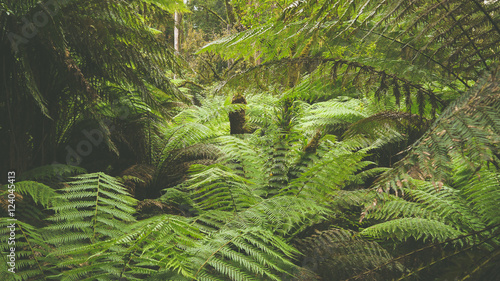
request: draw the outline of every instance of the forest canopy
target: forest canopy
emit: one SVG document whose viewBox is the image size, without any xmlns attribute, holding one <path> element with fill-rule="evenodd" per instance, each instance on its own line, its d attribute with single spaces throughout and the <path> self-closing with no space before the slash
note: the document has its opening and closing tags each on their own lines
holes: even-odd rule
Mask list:
<svg viewBox="0 0 500 281">
<path fill-rule="evenodd" d="M 500 280 L 500 76 L 500 2 L 495 0 L 184 0 L 0 0 L 0 212 L 0 270 L 8 280 Z"/>
</svg>

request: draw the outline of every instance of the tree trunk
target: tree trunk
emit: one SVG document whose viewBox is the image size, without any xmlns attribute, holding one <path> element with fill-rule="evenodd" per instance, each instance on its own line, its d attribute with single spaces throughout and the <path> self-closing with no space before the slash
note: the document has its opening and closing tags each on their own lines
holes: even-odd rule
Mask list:
<svg viewBox="0 0 500 281">
<path fill-rule="evenodd" d="M 234 12 L 234 10 L 231 4 L 230 5 L 230 0 L 225 0 L 225 5 L 227 16 L 228 30 L 231 30 L 236 22 L 236 18 Z"/>
<path fill-rule="evenodd" d="M 246 132 L 244 126 L 245 126 L 246 118 L 246 113 L 244 109 L 242 109 L 237 111 L 229 113 L 230 129 L 230 133 L 231 135 L 236 134 L 243 134 Z M 233 96 L 232 100 L 232 104 L 247 104 L 246 100 L 244 96 L 240 94 L 237 94 Z"/>
<path fill-rule="evenodd" d="M 178 54 L 180 53 L 180 35 L 181 31 L 180 29 L 182 20 L 182 16 L 179 12 L 175 12 L 174 17 L 175 22 L 174 31 L 174 49 L 177 55 Z"/>
</svg>

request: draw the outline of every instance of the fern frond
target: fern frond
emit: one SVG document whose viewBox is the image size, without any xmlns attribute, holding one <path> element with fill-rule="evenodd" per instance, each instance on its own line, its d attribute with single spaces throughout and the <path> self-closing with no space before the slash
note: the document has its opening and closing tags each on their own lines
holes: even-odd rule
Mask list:
<svg viewBox="0 0 500 281">
<path fill-rule="evenodd" d="M 495 75 L 482 78 L 474 87 L 448 107 L 423 136 L 413 146 L 410 154 L 398 163 L 394 170 L 388 172 L 380 177 L 380 182 L 386 182 L 394 189 L 398 189 L 396 182 L 387 178 L 389 177 L 396 178 L 396 174 L 400 175 L 397 179 L 403 179 L 405 173 L 409 173 L 412 177 L 424 180 L 430 178 L 435 182 L 446 182 L 448 176 L 445 174 L 451 170 L 450 164 L 454 159 L 465 157 L 471 162 L 481 163 L 486 160 L 492 161 L 497 151 L 496 142 L 500 139 L 499 130 L 500 118 L 498 114 L 500 106 L 497 88 L 497 83 Z"/>
<path fill-rule="evenodd" d="M 39 204 L 45 208 L 49 208 L 51 206 L 58 205 L 61 199 L 57 198 L 57 194 L 58 195 L 56 191 L 50 187 L 41 183 L 33 181 L 20 181 L 22 182 L 17 182 L 15 186 L 16 190 L 19 194 L 31 196 L 35 204 Z"/>
<path fill-rule="evenodd" d="M 127 224 L 135 220 L 131 214 L 136 210 L 132 207 L 136 204 L 136 200 L 130 197 L 126 190 L 119 181 L 109 176 L 102 173 L 96 173 L 78 176 L 74 178 L 74 181 L 68 183 L 68 187 L 62 190 L 61 198 L 66 202 L 51 208 L 57 213 L 52 217 L 49 220 L 57 223 L 46 228 L 51 233 L 50 237 L 47 241 L 59 247 L 62 254 L 64 248 L 72 248 L 73 244 L 94 243 L 101 240 L 118 236 L 125 231 Z"/>
<path fill-rule="evenodd" d="M 194 173 L 189 180 L 188 180 L 179 187 L 191 192 L 192 197 L 200 208 L 206 210 L 221 210 L 230 211 L 236 213 L 253 205 L 260 201 L 260 198 L 253 194 L 251 182 L 233 173 L 228 169 L 216 164 L 208 167 L 196 165 L 191 168 Z"/>
<path fill-rule="evenodd" d="M 418 116 L 410 113 L 398 112 L 382 112 L 373 115 L 367 118 L 365 118 L 351 125 L 347 131 L 343 135 L 343 139 L 354 139 L 359 138 L 359 142 L 368 144 L 380 139 L 385 141 L 384 143 L 401 141 L 407 138 L 407 135 L 403 132 L 411 130 L 419 132 L 417 131 L 423 131 L 426 127 L 425 122 Z"/>
<path fill-rule="evenodd" d="M 35 227 L 19 220 L 14 221 L 3 217 L 0 220 L 0 234 L 4 237 L 12 237 L 11 233 L 15 232 L 15 240 L 5 239 L 0 247 L 2 255 L 2 262 L 8 265 L 11 261 L 15 273 L 10 273 L 4 270 L 4 274 L 10 274 L 3 277 L 11 280 L 26 280 L 31 279 L 46 280 L 48 275 L 52 273 L 50 268 L 47 267 L 46 264 L 52 264 L 56 261 L 52 258 L 48 257 L 48 254 L 51 250 L 44 240 L 44 238 L 38 228 Z M 8 255 L 14 254 L 14 260 L 10 260 Z M 10 242 L 14 241 L 14 243 L 7 243 Z M 14 247 L 14 251 L 11 250 Z"/>
<path fill-rule="evenodd" d="M 496 12 L 499 6 L 496 2 L 467 1 L 457 0 L 444 0 L 436 2 L 416 1 L 412 2 L 398 1 L 384 1 L 384 6 L 376 1 L 364 0 L 346 2 L 343 8 L 343 15 L 355 19 L 364 19 L 359 21 L 354 20 L 348 23 L 342 20 L 335 21 L 327 26 L 325 31 L 323 25 L 318 24 L 313 28 L 324 32 L 335 32 L 338 37 L 342 37 L 344 33 L 353 36 L 360 34 L 367 43 L 371 37 L 379 35 L 383 39 L 388 39 L 394 42 L 403 41 L 403 48 L 409 46 L 415 49 L 409 59 L 418 64 L 425 65 L 431 62 L 458 76 L 473 72 L 472 66 L 480 64 L 483 69 L 489 70 L 491 58 L 495 57 L 494 49 L 486 49 L 497 41 L 500 34 Z M 321 18 L 342 17 L 336 9 L 327 9 L 332 5 L 332 1 L 308 1 L 301 5 L 304 12 L 319 4 L 321 8 L 315 8 L 314 15 L 309 17 L 310 22 Z M 293 18 L 303 17 L 302 13 L 297 13 Z M 465 59 L 456 60 L 457 56 Z M 336 6 L 341 1 L 335 1 Z M 367 30 L 362 29 L 369 25 Z M 388 28 L 401 25 L 397 28 Z"/>
<path fill-rule="evenodd" d="M 76 260 L 69 260 L 59 263 L 60 268 L 70 266 L 74 268 L 57 275 L 63 280 L 73 280 L 82 278 L 86 276 L 90 279 L 96 276 L 107 279 L 125 278 L 133 280 L 138 280 L 145 276 L 160 276 L 168 271 L 175 276 L 173 280 L 180 280 L 182 276 L 192 277 L 192 265 L 185 249 L 198 248 L 199 244 L 198 240 L 203 237 L 197 228 L 190 225 L 186 218 L 169 215 L 162 215 L 131 224 L 128 233 L 109 240 L 98 242 L 94 244 L 73 248 L 66 253 L 83 258 Z"/>
<path fill-rule="evenodd" d="M 319 102 L 312 105 L 307 109 L 302 120 L 300 122 L 302 127 L 306 130 L 314 131 L 319 128 L 323 128 L 328 131 L 335 131 L 335 129 L 344 127 L 369 116 L 361 110 L 362 106 L 360 101 L 352 99 L 352 100 L 341 102 L 333 99 L 325 102 Z"/>
<path fill-rule="evenodd" d="M 247 140 L 232 136 L 221 136 L 213 141 L 219 146 L 221 151 L 223 154 L 220 159 L 221 163 L 232 169 L 236 173 L 241 176 L 251 179 L 254 183 L 258 184 L 264 182 L 264 176 L 261 169 L 264 165 L 264 161 L 265 161 L 260 153 L 260 149 L 256 146 L 252 140 Z"/>
<path fill-rule="evenodd" d="M 201 248 L 196 251 L 194 262 L 198 268 L 195 273 L 194 277 L 203 276 L 211 276 L 233 280 L 255 280 L 254 276 L 271 280 L 281 280 L 277 274 L 286 272 L 295 266 L 287 260 L 291 258 L 298 253 L 293 247 L 289 246 L 280 238 L 272 234 L 272 232 L 264 231 L 258 227 L 237 231 L 228 229 L 214 234 Z M 210 268 L 216 271 L 212 274 Z M 272 261 L 280 261 L 279 264 Z M 246 254 L 239 254 L 240 251 Z"/>
<path fill-rule="evenodd" d="M 365 229 L 360 232 L 360 235 L 364 237 L 368 237 L 376 239 L 387 238 L 402 240 L 406 240 L 411 237 L 415 239 L 421 239 L 425 242 L 426 240 L 442 242 L 450 238 L 455 238 L 465 234 L 451 226 L 441 222 L 433 220 L 421 218 L 400 218 L 374 225 Z"/>
<path fill-rule="evenodd" d="M 282 191 L 290 192 L 297 196 L 303 193 L 306 196 L 312 196 L 316 198 L 321 197 L 320 194 L 324 196 L 328 193 L 338 189 L 351 178 L 354 173 L 366 167 L 372 163 L 365 161 L 360 161 L 367 155 L 365 149 L 355 153 L 349 151 L 339 144 L 337 147 L 332 147 L 330 151 L 325 154 L 302 174 L 301 176 L 295 179 Z"/>
<path fill-rule="evenodd" d="M 498 173 L 495 173 L 487 171 L 483 171 L 474 176 L 462 189 L 467 198 L 473 205 L 473 209 L 480 215 L 483 222 L 487 225 L 494 225 L 500 223 L 500 218 L 497 211 L 498 205 L 499 204 L 498 200 L 500 196 L 500 185 Z"/>
<path fill-rule="evenodd" d="M 55 179 L 59 181 L 62 181 L 68 177 L 86 173 L 86 169 L 76 166 L 67 165 L 61 164 L 52 164 L 38 167 L 25 172 L 19 178 L 23 180 L 44 181 L 50 181 Z"/>
</svg>

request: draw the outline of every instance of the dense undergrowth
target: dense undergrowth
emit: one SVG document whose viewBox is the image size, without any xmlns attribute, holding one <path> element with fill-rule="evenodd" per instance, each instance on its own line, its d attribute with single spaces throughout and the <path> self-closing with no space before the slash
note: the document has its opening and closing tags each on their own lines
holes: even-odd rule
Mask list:
<svg viewBox="0 0 500 281">
<path fill-rule="evenodd" d="M 499 185 L 500 95 L 497 69 L 500 26 L 497 1 L 328 1 L 189 1 L 186 6 L 179 1 L 148 0 L 60 1 L 55 11 L 31 1 L 0 0 L 0 106 L 2 117 L 0 121 L 2 169 L 16 172 L 0 190 L 1 273 L 14 280 L 498 280 L 500 256 L 500 189 Z M 183 50 L 176 54 L 170 45 L 176 11 L 185 13 Z M 42 11 L 51 19 L 36 27 L 38 35 L 28 39 L 23 32 L 23 18 L 33 18 Z M 14 228 L 15 244 L 8 242 Z M 9 264 L 11 251 L 15 253 L 15 262 Z"/>
</svg>

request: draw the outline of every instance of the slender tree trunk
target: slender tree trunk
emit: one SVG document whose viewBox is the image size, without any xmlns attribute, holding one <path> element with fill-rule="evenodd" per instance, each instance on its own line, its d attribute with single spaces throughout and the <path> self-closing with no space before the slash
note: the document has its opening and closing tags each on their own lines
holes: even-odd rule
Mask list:
<svg viewBox="0 0 500 281">
<path fill-rule="evenodd" d="M 175 22 L 174 31 L 174 49 L 176 53 L 176 54 L 180 53 L 180 46 L 181 42 L 180 37 L 181 30 L 180 29 L 182 20 L 182 16 L 179 12 L 175 12 L 174 17 Z"/>
<path fill-rule="evenodd" d="M 224 0 L 225 4 L 227 19 L 227 29 L 230 33 L 236 23 L 236 19 L 232 5 L 230 4 L 230 0 Z M 229 59 L 227 63 L 227 67 L 229 68 L 234 62 L 234 60 L 233 59 Z"/>
<path fill-rule="evenodd" d="M 225 5 L 227 16 L 228 30 L 232 29 L 235 23 L 236 23 L 236 19 L 232 5 L 230 4 L 230 0 L 225 0 Z"/>
<path fill-rule="evenodd" d="M 262 52 L 263 51 L 257 50 L 256 49 L 254 56 L 255 60 L 255 64 L 258 65 L 260 65 L 262 62 L 262 60 L 260 56 Z"/>
</svg>

